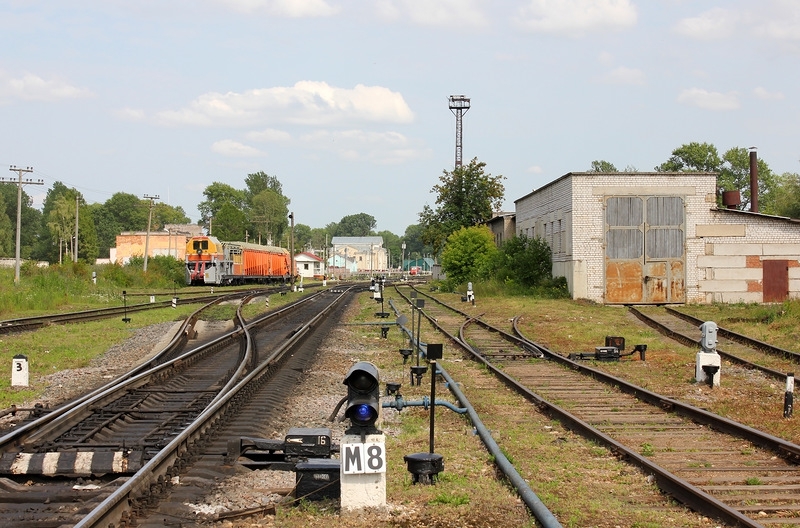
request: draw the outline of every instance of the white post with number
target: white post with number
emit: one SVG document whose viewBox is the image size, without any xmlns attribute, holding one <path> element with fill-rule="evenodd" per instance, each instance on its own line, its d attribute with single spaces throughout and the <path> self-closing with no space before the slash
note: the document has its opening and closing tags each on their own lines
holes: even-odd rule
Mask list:
<svg viewBox="0 0 800 528">
<path fill-rule="evenodd" d="M 353 510 L 372 507 L 386 507 L 386 465 L 385 434 L 369 434 L 365 435 L 363 444 L 361 435 L 343 435 L 340 450 L 340 462 L 341 506 L 342 510 Z"/>
<path fill-rule="evenodd" d="M 29 386 L 29 370 L 27 356 L 19 354 L 13 357 L 12 364 L 12 371 L 11 386 L 21 386 L 25 387 Z"/>
</svg>

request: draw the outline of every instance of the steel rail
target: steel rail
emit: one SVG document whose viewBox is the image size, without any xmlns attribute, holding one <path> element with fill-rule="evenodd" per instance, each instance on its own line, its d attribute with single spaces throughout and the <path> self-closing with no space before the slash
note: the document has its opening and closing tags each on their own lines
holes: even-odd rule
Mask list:
<svg viewBox="0 0 800 528">
<path fill-rule="evenodd" d="M 203 311 L 227 299 L 227 295 L 215 298 L 188 316 L 177 330 L 170 341 L 163 349 L 147 362 L 142 364 L 113 380 L 85 394 L 51 410 L 39 418 L 22 424 L 4 436 L 0 436 L 0 452 L 6 451 L 8 447 L 18 444 L 29 432 L 45 427 L 50 422 L 75 411 L 73 410 L 89 401 L 94 402 L 125 380 L 132 382 L 146 376 L 148 371 L 157 368 L 162 358 L 173 351 L 177 350 L 186 339 Z M 170 365 L 174 363 L 175 359 L 165 364 Z"/>
<path fill-rule="evenodd" d="M 785 349 L 745 335 L 736 332 L 720 326 L 718 326 L 718 335 L 751 348 L 758 349 L 770 354 L 800 363 L 800 353 Z M 705 321 L 670 307 L 665 307 L 666 311 L 671 314 L 688 322 L 699 325 L 705 322 Z"/>
<path fill-rule="evenodd" d="M 664 335 L 686 346 L 698 346 L 698 341 L 661 323 L 654 318 L 631 306 L 629 310 L 635 317 Z M 719 356 L 733 363 L 758 371 L 776 380 L 785 381 L 787 376 L 785 372 L 776 370 L 753 362 L 717 347 L 716 351 Z M 746 346 L 789 359 L 794 359 L 786 353 L 800 358 L 800 356 L 790 351 L 784 350 L 762 342 L 737 334 L 738 339 L 732 339 Z M 689 322 L 695 322 L 700 320 L 668 308 L 667 311 L 674 316 Z M 732 332 L 727 331 L 718 327 L 718 335 L 731 339 Z"/>
<path fill-rule="evenodd" d="M 466 319 L 461 325 L 457 338 L 441 327 L 435 319 L 425 314 L 426 318 L 437 328 L 467 350 L 474 359 L 482 364 L 507 386 L 529 400 L 541 411 L 553 416 L 566 426 L 584 436 L 604 445 L 633 464 L 651 473 L 662 490 L 701 513 L 737 526 L 752 528 L 764 528 L 761 524 L 627 447 L 566 410 L 536 394 L 497 367 L 481 353 L 468 344 L 464 332 L 467 325 L 478 322 L 476 318 L 432 296 L 418 291 L 438 304 L 462 315 Z M 546 360 L 554 361 L 603 383 L 613 386 L 663 410 L 674 412 L 691 420 L 706 424 L 724 432 L 741 436 L 786 458 L 795 459 L 800 455 L 800 447 L 787 441 L 723 418 L 698 408 L 693 407 L 638 387 L 623 380 L 565 358 L 530 340 L 519 331 L 517 323 L 518 318 L 514 318 L 513 323 L 515 333 L 532 347 L 540 351 Z M 484 322 L 481 326 L 502 336 L 504 333 Z"/>
<path fill-rule="evenodd" d="M 304 339 L 319 321 L 328 316 L 350 290 L 343 291 L 313 318 L 295 331 L 286 341 L 249 373 L 226 392 L 222 394 L 194 421 L 178 436 L 171 440 L 167 446 L 145 464 L 143 468 L 130 478 L 89 513 L 77 524 L 76 528 L 97 528 L 115 525 L 125 518 L 130 504 L 148 493 L 151 485 L 160 480 L 164 480 L 173 466 L 180 460 L 190 458 L 194 449 L 198 448 L 205 438 L 211 435 L 215 424 L 223 419 L 224 415 L 232 410 L 232 402 L 235 397 L 245 392 L 252 383 L 258 383 L 260 377 L 268 374 L 275 364 Z M 327 290 L 305 298 L 304 301 L 316 296 L 326 294 Z"/>
</svg>

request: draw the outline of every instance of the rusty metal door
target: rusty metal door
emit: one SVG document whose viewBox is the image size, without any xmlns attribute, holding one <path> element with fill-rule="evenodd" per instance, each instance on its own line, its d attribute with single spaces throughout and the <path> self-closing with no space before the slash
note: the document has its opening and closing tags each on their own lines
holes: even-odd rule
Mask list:
<svg viewBox="0 0 800 528">
<path fill-rule="evenodd" d="M 765 260 L 762 262 L 763 272 L 763 302 L 783 302 L 788 298 L 789 288 L 789 279 L 788 274 L 789 262 L 786 260 Z"/>
<path fill-rule="evenodd" d="M 685 302 L 685 245 L 684 241 L 685 215 L 683 200 L 680 196 L 625 196 L 606 198 L 605 223 L 605 298 L 608 304 L 657 304 Z"/>
</svg>

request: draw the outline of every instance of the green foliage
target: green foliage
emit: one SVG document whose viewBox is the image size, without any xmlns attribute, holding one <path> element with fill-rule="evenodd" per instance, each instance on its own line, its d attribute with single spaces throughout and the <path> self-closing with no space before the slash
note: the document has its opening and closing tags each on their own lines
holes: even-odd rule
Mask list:
<svg viewBox="0 0 800 528">
<path fill-rule="evenodd" d="M 772 198 L 771 202 L 772 212 L 777 215 L 792 218 L 800 218 L 800 174 L 787 172 L 777 176 L 776 174 L 771 192 Z"/>
<path fill-rule="evenodd" d="M 336 226 L 333 236 L 362 237 L 368 236 L 372 234 L 377 225 L 376 219 L 371 215 L 364 213 L 349 215 L 342 218 Z"/>
<path fill-rule="evenodd" d="M 430 501 L 429 504 L 442 504 L 446 505 L 459 506 L 469 504 L 470 502 L 469 496 L 465 494 L 455 494 L 448 492 L 444 491 L 437 494 L 435 498 Z"/>
<path fill-rule="evenodd" d="M 177 286 L 183 286 L 185 282 L 185 277 L 184 262 L 179 260 L 172 256 L 162 255 L 158 255 L 148 258 L 148 269 L 146 273 L 143 270 L 144 259 L 140 256 L 132 257 L 124 267 L 125 273 L 129 278 L 125 280 L 126 285 L 133 285 L 151 288 L 173 288 Z"/>
<path fill-rule="evenodd" d="M 457 284 L 487 278 L 492 270 L 492 265 L 498 251 L 494 243 L 493 235 L 486 225 L 471 227 L 463 227 L 449 236 L 441 257 L 442 268 L 450 282 Z"/>
<path fill-rule="evenodd" d="M 697 171 L 718 173 L 717 182 L 718 191 L 740 191 L 742 199 L 742 207 L 746 208 L 751 204 L 750 179 L 750 155 L 748 149 L 737 147 L 730 148 L 721 158 L 714 144 L 691 142 L 673 150 L 672 155 L 667 161 L 655 167 L 655 171 L 676 172 Z M 758 191 L 759 211 L 770 214 L 775 214 L 779 198 L 775 192 L 776 178 L 766 162 L 760 159 L 757 161 L 758 175 Z M 720 194 L 717 199 L 722 199 Z"/>
<path fill-rule="evenodd" d="M 511 238 L 504 243 L 498 256 L 495 275 L 498 280 L 516 283 L 524 287 L 529 288 L 541 285 L 552 278 L 551 249 L 544 239 L 538 237 L 530 238 L 523 234 Z"/>
<path fill-rule="evenodd" d="M 502 181 L 506 178 L 501 175 L 496 176 L 483 172 L 486 164 L 474 158 L 469 164 L 456 167 L 452 172 L 444 171 L 439 183 L 432 188 L 432 192 L 436 194 L 436 210 L 426 204 L 419 215 L 420 223 L 423 227 L 423 242 L 433 247 L 434 254 L 438 254 L 443 248 L 449 235 L 463 227 L 470 227 L 484 223 L 491 219 L 494 211 L 501 209 L 505 190 Z"/>
<path fill-rule="evenodd" d="M 212 234 L 222 241 L 245 241 L 247 219 L 244 212 L 230 203 L 224 203 L 217 213 L 214 219 Z"/>
<path fill-rule="evenodd" d="M 603 160 L 595 160 L 591 162 L 591 169 L 587 172 L 618 172 L 618 170 L 614 164 L 610 162 Z"/>
<path fill-rule="evenodd" d="M 282 239 L 289 226 L 288 216 L 289 212 L 288 208 L 289 202 L 288 198 L 271 189 L 265 189 L 252 197 L 250 201 L 250 221 L 253 227 L 253 239 L 260 235 L 263 243 L 270 241 L 274 244 L 278 244 Z M 297 244 L 300 248 L 302 245 Z"/>
<path fill-rule="evenodd" d="M 671 157 L 665 162 L 655 167 L 655 170 L 661 172 L 683 172 L 690 171 L 713 172 L 718 172 L 722 163 L 717 150 L 713 144 L 705 143 L 692 142 L 683 145 L 673 150 Z"/>
</svg>

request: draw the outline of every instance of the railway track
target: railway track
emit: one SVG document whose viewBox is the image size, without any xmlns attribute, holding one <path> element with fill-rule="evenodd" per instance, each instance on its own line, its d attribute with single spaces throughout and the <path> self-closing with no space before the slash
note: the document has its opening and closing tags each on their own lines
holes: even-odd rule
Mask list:
<svg viewBox="0 0 800 528">
<path fill-rule="evenodd" d="M 480 320 L 479 314 L 471 315 L 418 290 L 417 300 L 424 298 L 423 315 L 453 341 L 466 348 L 475 360 L 484 364 L 509 387 L 523 395 L 540 410 L 557 419 L 570 429 L 607 447 L 626 461 L 639 467 L 654 479 L 663 491 L 694 510 L 735 526 L 800 526 L 800 446 L 641 388 L 550 351 L 518 332 L 515 340 L 509 334 Z"/>
<path fill-rule="evenodd" d="M 159 512 L 157 508 L 183 473 L 210 448 L 210 467 L 221 468 L 220 457 L 226 455 L 217 438 L 225 445 L 232 434 L 259 436 L 259 426 L 295 380 L 316 349 L 301 346 L 348 293 L 319 292 L 249 322 L 237 311 L 235 329 L 194 348 L 185 349 L 175 343 L 186 343 L 191 334 L 191 317 L 165 350 L 148 363 L 124 377 L 46 415 L 23 424 L 0 439 L 0 519 L 19 527 L 130 525 Z M 163 526 L 163 517 L 151 524 Z"/>
<path fill-rule="evenodd" d="M 749 337 L 721 327 L 718 331 L 718 340 L 717 353 L 724 359 L 734 364 L 758 371 L 776 380 L 785 381 L 787 374 L 795 372 L 800 366 L 800 354 Z M 639 319 L 661 333 L 687 346 L 697 346 L 700 338 L 700 326 L 704 321 L 672 308 L 666 307 L 631 307 L 630 311 Z"/>
</svg>

